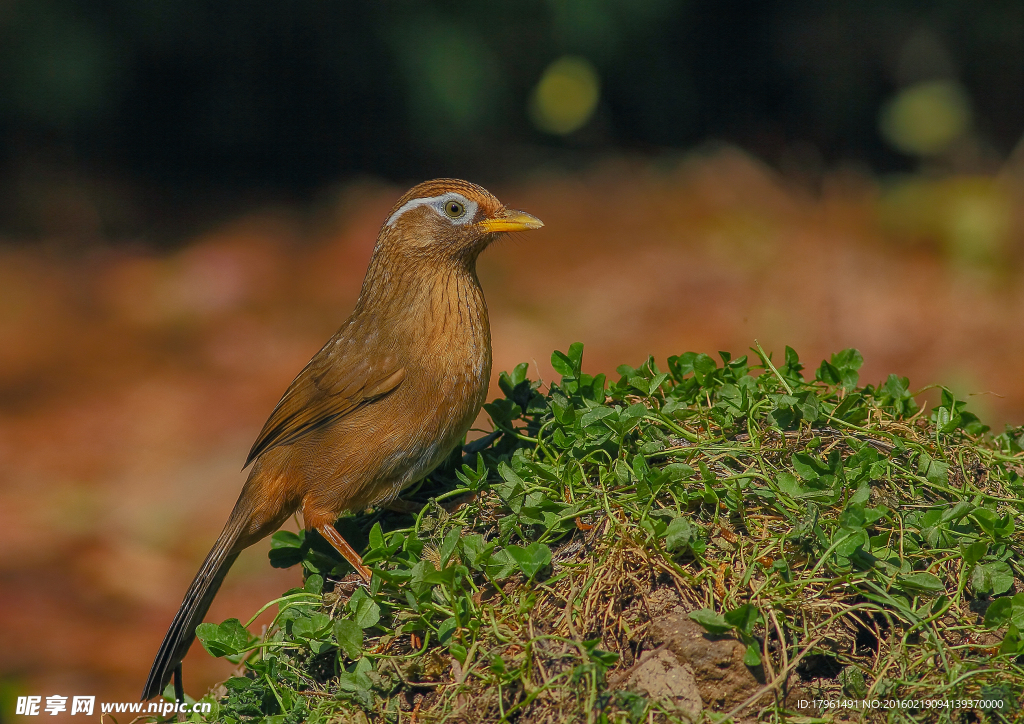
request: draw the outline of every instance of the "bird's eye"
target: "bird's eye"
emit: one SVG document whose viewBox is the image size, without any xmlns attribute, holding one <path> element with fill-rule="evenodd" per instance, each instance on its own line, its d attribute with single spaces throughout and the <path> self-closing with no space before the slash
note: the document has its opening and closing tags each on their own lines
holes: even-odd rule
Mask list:
<svg viewBox="0 0 1024 724">
<path fill-rule="evenodd" d="M 454 200 L 449 200 L 444 205 L 444 210 L 447 216 L 453 219 L 459 218 L 465 215 L 466 211 L 465 205 L 458 201 Z"/>
</svg>

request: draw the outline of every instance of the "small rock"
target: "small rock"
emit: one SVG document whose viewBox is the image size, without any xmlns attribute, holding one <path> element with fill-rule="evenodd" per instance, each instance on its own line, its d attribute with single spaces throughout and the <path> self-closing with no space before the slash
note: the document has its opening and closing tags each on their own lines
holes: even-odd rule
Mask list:
<svg viewBox="0 0 1024 724">
<path fill-rule="evenodd" d="M 652 643 L 663 644 L 666 650 L 672 653 L 678 662 L 691 670 L 701 699 L 706 707 L 720 713 L 727 711 L 740 704 L 766 683 L 762 667 L 751 668 L 742 663 L 746 647 L 734 637 L 726 635 L 711 635 L 683 612 L 672 612 L 653 622 L 651 630 Z M 770 692 L 739 714 L 738 721 L 743 721 L 748 717 L 756 717 L 756 710 L 770 701 L 773 696 Z M 799 693 L 786 686 L 780 692 L 787 700 L 796 698 Z M 791 678 L 795 681 L 798 677 L 794 674 Z"/>
<path fill-rule="evenodd" d="M 673 708 L 681 715 L 691 720 L 696 720 L 703 706 L 693 671 L 689 665 L 681 664 L 676 656 L 666 648 L 644 653 L 627 681 L 627 687 L 651 699 L 659 701 L 668 708 Z"/>
</svg>

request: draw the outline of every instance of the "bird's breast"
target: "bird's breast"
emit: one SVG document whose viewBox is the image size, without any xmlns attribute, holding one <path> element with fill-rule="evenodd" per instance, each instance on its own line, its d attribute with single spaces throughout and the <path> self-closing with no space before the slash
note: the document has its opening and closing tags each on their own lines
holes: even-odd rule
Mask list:
<svg viewBox="0 0 1024 724">
<path fill-rule="evenodd" d="M 387 304 L 376 306 L 371 316 L 358 317 L 349 334 L 360 333 L 364 354 L 387 359 L 398 365 L 405 373 L 399 385 L 380 399 L 359 408 L 301 440 L 294 458 L 310 488 L 323 500 L 319 505 L 327 510 L 342 511 L 392 498 L 403 488 L 422 478 L 441 462 L 467 433 L 485 400 L 491 369 L 490 333 L 486 306 L 475 275 L 465 274 L 418 284 L 414 289 L 394 289 Z"/>
<path fill-rule="evenodd" d="M 488 315 L 485 300 L 475 276 L 454 275 L 434 285 L 420 331 L 421 345 L 416 345 L 425 352 L 419 361 L 423 371 L 424 381 L 434 386 L 439 396 L 440 407 L 449 409 L 454 415 L 476 413 L 486 392 L 491 366 L 491 344 Z"/>
<path fill-rule="evenodd" d="M 407 377 L 399 389 L 399 403 L 414 424 L 411 447 L 418 451 L 410 457 L 412 477 L 421 476 L 442 460 L 468 431 L 486 397 L 491 369 L 491 342 L 486 303 L 474 274 L 453 274 L 433 281 L 419 301 L 417 314 L 403 325 L 399 342 L 407 354 Z"/>
</svg>

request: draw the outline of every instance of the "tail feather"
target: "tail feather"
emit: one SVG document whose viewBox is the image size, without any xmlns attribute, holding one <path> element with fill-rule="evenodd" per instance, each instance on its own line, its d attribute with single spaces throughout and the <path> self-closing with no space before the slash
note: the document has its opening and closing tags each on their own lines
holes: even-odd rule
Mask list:
<svg viewBox="0 0 1024 724">
<path fill-rule="evenodd" d="M 185 656 L 194 640 L 196 627 L 201 623 L 226 575 L 240 553 L 234 548 L 242 529 L 241 521 L 233 514 L 231 519 L 212 548 L 190 586 L 165 636 L 153 663 L 142 694 L 142 701 L 159 696 L 169 681 L 175 669 Z"/>
</svg>

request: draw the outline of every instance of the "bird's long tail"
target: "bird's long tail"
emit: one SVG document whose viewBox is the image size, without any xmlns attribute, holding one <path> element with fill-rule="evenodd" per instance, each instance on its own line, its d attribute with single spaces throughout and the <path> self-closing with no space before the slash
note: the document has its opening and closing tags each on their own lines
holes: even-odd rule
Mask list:
<svg viewBox="0 0 1024 724">
<path fill-rule="evenodd" d="M 246 525 L 246 516 L 240 514 L 237 505 L 212 549 L 208 554 L 190 586 L 165 636 L 153 663 L 142 694 L 143 701 L 161 694 L 175 670 L 187 653 L 195 637 L 195 629 L 203 620 L 226 575 L 244 546 L 235 547 Z"/>
</svg>

